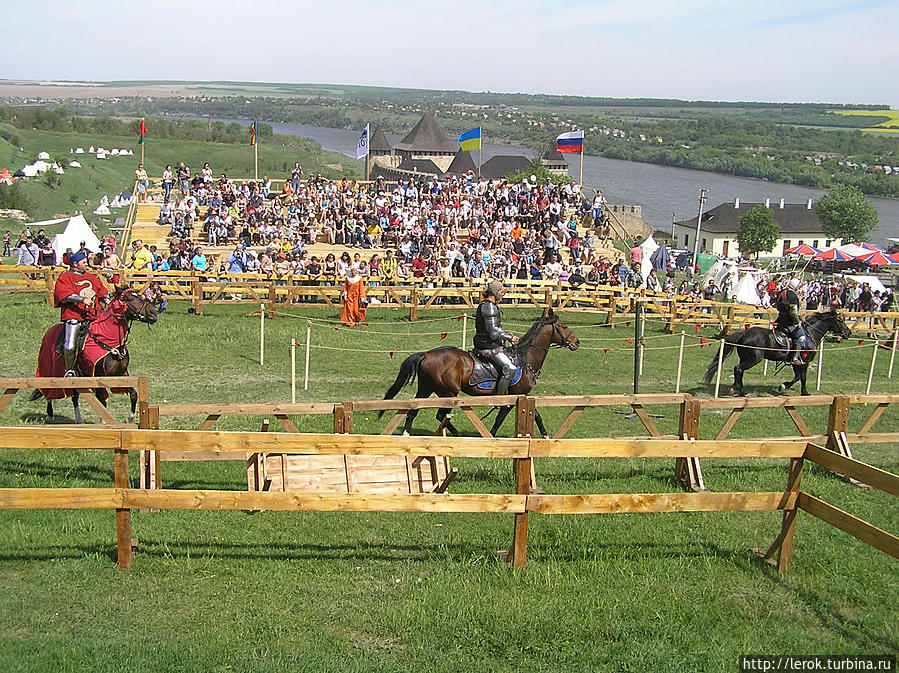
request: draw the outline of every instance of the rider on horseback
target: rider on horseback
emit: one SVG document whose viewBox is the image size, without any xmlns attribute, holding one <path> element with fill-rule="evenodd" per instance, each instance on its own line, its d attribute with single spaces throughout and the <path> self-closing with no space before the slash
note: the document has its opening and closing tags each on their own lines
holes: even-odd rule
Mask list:
<svg viewBox="0 0 899 673">
<path fill-rule="evenodd" d="M 94 306 L 95 298 L 104 298 L 108 296 L 108 291 L 97 276 L 87 271 L 88 263 L 86 254 L 78 250 L 69 257 L 70 270 L 63 272 L 57 280 L 54 291 L 55 306 L 61 309 L 60 319 L 65 325 L 63 352 L 66 368 L 65 377 L 76 376 L 76 364 L 78 356 L 79 338 L 85 326 L 94 315 Z"/>
<path fill-rule="evenodd" d="M 483 300 L 479 305 L 476 312 L 476 333 L 474 337 L 475 354 L 495 365 L 499 373 L 499 377 L 495 390 L 495 395 L 503 395 L 507 393 L 509 385 L 516 369 L 515 365 L 511 357 L 504 347 L 504 342 L 508 341 L 513 344 L 518 342 L 518 338 L 502 328 L 500 312 L 497 304 L 501 299 L 506 290 L 501 281 L 495 280 L 487 284 Z"/>
<path fill-rule="evenodd" d="M 804 364 L 805 358 L 803 354 L 808 352 L 808 344 L 806 335 L 798 312 L 799 308 L 799 299 L 796 291 L 800 285 L 800 280 L 792 277 L 776 297 L 775 307 L 778 312 L 778 316 L 775 322 L 775 327 L 792 339 L 793 346 L 796 350 L 793 363 L 799 365 Z"/>
</svg>

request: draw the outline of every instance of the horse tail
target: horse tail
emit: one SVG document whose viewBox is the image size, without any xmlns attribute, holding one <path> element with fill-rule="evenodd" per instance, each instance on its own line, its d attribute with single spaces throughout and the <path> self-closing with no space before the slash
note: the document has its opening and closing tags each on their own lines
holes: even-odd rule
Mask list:
<svg viewBox="0 0 899 673">
<path fill-rule="evenodd" d="M 401 366 L 397 377 L 395 381 L 387 391 L 384 396 L 384 400 L 393 399 L 397 395 L 402 388 L 414 380 L 418 372 L 419 367 L 426 354 L 425 352 L 419 352 L 411 355 L 405 359 Z M 378 413 L 378 419 L 384 414 L 383 410 Z"/>
<path fill-rule="evenodd" d="M 39 389 L 35 389 L 32 393 L 30 399 L 30 401 L 35 401 L 42 397 L 42 393 Z"/>
<path fill-rule="evenodd" d="M 734 348 L 739 344 L 743 333 L 738 333 L 727 336 L 722 347 L 724 350 L 722 360 L 727 357 Z M 705 384 L 710 384 L 718 369 L 720 349 L 719 347 L 719 353 L 716 354 L 710 363 L 705 373 L 703 380 Z"/>
</svg>

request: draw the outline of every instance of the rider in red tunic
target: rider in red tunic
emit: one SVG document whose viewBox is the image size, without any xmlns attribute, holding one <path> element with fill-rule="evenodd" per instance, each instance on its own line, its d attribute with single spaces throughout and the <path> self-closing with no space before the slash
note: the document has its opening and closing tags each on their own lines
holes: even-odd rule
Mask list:
<svg viewBox="0 0 899 673">
<path fill-rule="evenodd" d="M 88 264 L 86 255 L 79 251 L 69 257 L 70 270 L 62 273 L 57 280 L 54 291 L 55 306 L 61 309 L 60 321 L 65 324 L 65 334 L 63 352 L 66 368 L 65 376 L 76 376 L 76 370 L 78 337 L 84 326 L 95 316 L 96 298 L 105 299 L 108 295 L 108 291 L 97 276 L 87 271 Z"/>
</svg>

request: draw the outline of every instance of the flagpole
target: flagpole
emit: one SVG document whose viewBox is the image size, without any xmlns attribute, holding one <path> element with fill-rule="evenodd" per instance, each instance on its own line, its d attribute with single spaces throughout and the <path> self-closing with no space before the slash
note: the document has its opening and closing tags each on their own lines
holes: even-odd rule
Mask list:
<svg viewBox="0 0 899 673">
<path fill-rule="evenodd" d="M 581 148 L 580 159 L 580 172 L 579 185 L 583 190 L 583 173 L 584 151 L 584 147 L 582 144 Z"/>
<path fill-rule="evenodd" d="M 258 129 L 257 127 L 255 140 L 254 145 L 254 181 L 258 182 Z"/>
<path fill-rule="evenodd" d="M 370 150 L 371 138 L 370 123 L 366 125 L 366 135 L 367 141 L 365 161 L 365 179 L 367 183 L 370 179 L 371 166 L 370 159 Z"/>
</svg>

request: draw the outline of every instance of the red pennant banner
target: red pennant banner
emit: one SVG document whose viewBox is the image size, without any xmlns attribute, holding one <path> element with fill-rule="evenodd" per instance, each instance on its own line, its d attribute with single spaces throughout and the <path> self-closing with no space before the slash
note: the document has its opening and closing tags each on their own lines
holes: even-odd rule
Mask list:
<svg viewBox="0 0 899 673">
<path fill-rule="evenodd" d="M 863 345 L 864 341 L 863 339 L 858 339 L 858 344 L 859 346 Z"/>
<path fill-rule="evenodd" d="M 698 334 L 700 330 L 700 326 L 699 324 L 695 324 L 694 326 L 695 330 L 695 334 L 696 332 Z"/>
<path fill-rule="evenodd" d="M 457 321 L 462 321 L 462 320 L 464 316 L 462 315 L 460 315 L 456 317 Z"/>
<path fill-rule="evenodd" d="M 333 328 L 335 331 L 339 331 L 340 328 L 336 326 L 333 326 Z"/>
<path fill-rule="evenodd" d="M 633 342 L 631 338 L 627 338 L 625 339 L 627 343 L 632 344 Z"/>
<path fill-rule="evenodd" d="M 390 351 L 389 354 L 390 358 L 393 358 L 396 351 Z"/>
<path fill-rule="evenodd" d="M 362 322 L 359 324 L 366 326 L 367 326 L 370 324 L 366 322 Z"/>
<path fill-rule="evenodd" d="M 626 327 L 630 328 L 631 323 L 630 321 L 626 321 Z"/>
<path fill-rule="evenodd" d="M 608 348 L 604 348 L 602 349 L 604 353 L 605 354 L 606 354 L 611 350 Z"/>
<path fill-rule="evenodd" d="M 441 333 L 440 338 L 442 340 L 446 339 L 448 333 Z"/>
<path fill-rule="evenodd" d="M 704 347 L 705 344 L 706 346 L 707 340 L 705 337 L 703 337 L 701 338 L 700 339 L 700 347 Z"/>
</svg>

